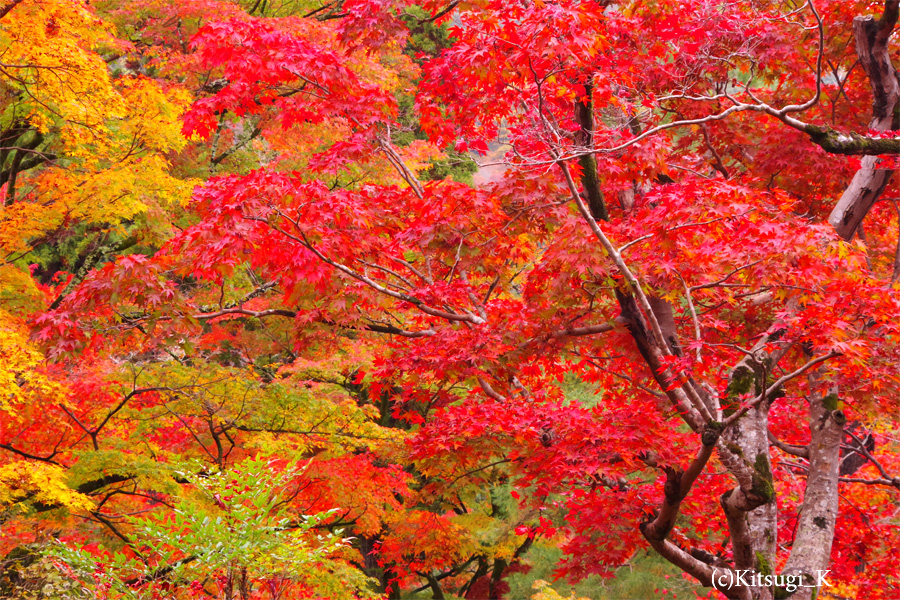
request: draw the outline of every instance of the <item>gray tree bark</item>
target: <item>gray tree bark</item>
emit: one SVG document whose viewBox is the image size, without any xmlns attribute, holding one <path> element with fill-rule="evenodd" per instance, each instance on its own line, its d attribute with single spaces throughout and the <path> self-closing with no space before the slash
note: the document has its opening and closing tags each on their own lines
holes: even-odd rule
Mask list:
<svg viewBox="0 0 900 600">
<path fill-rule="evenodd" d="M 874 130 L 885 131 L 898 128 L 897 102 L 900 97 L 900 85 L 889 55 L 888 41 L 900 15 L 900 0 L 887 0 L 881 18 L 877 20 L 870 16 L 854 18 L 853 26 L 858 58 L 870 81 L 873 93 L 873 112 L 869 127 Z M 890 180 L 893 170 L 878 167 L 880 159 L 876 156 L 865 156 L 859 169 L 837 203 L 829 217 L 829 222 L 842 238 L 849 240 L 855 233 L 863 219 L 880 196 Z"/>
</svg>

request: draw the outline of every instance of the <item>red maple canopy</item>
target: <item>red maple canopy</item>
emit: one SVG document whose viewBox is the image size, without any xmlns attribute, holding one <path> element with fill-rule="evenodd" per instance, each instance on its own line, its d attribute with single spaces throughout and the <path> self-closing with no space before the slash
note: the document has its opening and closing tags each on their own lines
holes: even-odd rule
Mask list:
<svg viewBox="0 0 900 600">
<path fill-rule="evenodd" d="M 608 576 L 648 547 L 699 584 L 729 598 L 896 597 L 900 580 L 891 551 L 897 540 L 900 264 L 894 158 L 900 151 L 900 93 L 890 37 L 900 15 L 900 2 L 531 1 L 407 2 L 392 0 L 292 3 L 105 1 L 95 9 L 130 40 L 107 39 L 141 82 L 191 95 L 169 121 L 181 126 L 183 149 L 145 143 L 145 161 L 158 154 L 168 174 L 193 190 L 184 207 L 139 178 L 121 197 L 141 198 L 143 209 L 99 216 L 71 208 L 54 230 L 27 233 L 23 211 L 81 189 L 58 174 L 67 164 L 97 178 L 114 163 L 83 159 L 95 141 L 69 139 L 60 123 L 77 119 L 57 108 L 47 125 L 26 118 L 0 138 L 7 202 L 0 226 L 12 265 L 33 261 L 34 298 L 0 305 L 20 320 L 0 333 L 0 346 L 17 366 L 0 434 L 0 498 L 28 505 L 7 545 L 44 541 L 45 513 L 81 516 L 58 527 L 59 539 L 88 555 L 57 554 L 78 580 L 78 560 L 115 563 L 96 543 L 113 536 L 132 579 L 108 566 L 94 580 L 112 588 L 275 599 L 271 564 L 223 560 L 159 532 L 193 495 L 207 493 L 209 514 L 256 506 L 241 482 L 224 492 L 214 477 L 249 464 L 272 476 L 272 493 L 300 534 L 343 527 L 346 538 L 311 558 L 323 573 L 359 572 L 376 579 L 374 594 L 430 588 L 436 597 L 497 598 L 536 542 L 561 546 L 560 577 Z M 136 239 L 129 247 L 93 246 L 76 270 L 45 259 L 67 232 L 124 232 Z M 13 36 L 16 13 L 43 19 L 39 0 L 16 0 L 0 11 L 0 35 Z M 38 468 L 65 488 L 52 498 L 6 480 Z M 446 159 L 479 162 L 476 186 L 433 167 Z M 298 594 L 321 588 L 287 562 L 274 572 Z M 3 85 L 38 98 L 39 82 L 4 64 Z M 784 575 L 806 587 L 742 582 L 739 574 Z M 23 168 L 24 144 L 38 137 L 42 163 Z M 116 134 L 125 109 L 96 122 Z M 301 516 L 331 512 L 305 530 Z"/>
</svg>

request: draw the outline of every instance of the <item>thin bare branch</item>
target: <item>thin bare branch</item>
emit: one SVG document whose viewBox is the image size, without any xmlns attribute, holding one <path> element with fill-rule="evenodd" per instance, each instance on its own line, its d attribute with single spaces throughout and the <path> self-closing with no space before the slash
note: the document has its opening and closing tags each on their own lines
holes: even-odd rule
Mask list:
<svg viewBox="0 0 900 600">
<path fill-rule="evenodd" d="M 762 393 L 743 405 L 729 417 L 724 422 L 724 427 L 726 428 L 733 424 L 750 410 L 755 407 L 768 398 L 786 383 L 791 380 L 801 375 L 813 367 L 835 357 L 840 356 L 840 353 L 833 351 L 812 359 L 796 370 L 778 379 Z"/>
</svg>

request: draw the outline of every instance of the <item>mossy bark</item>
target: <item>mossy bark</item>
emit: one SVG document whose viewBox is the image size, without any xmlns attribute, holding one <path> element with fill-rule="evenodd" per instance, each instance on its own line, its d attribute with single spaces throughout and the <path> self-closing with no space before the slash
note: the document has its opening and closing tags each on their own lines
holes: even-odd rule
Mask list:
<svg viewBox="0 0 900 600">
<path fill-rule="evenodd" d="M 585 154 L 579 157 L 579 163 L 582 169 L 581 184 L 592 215 L 598 221 L 608 221 L 609 217 L 605 200 L 600 183 L 596 160 L 591 154 Z M 580 128 L 575 137 L 575 143 L 583 150 L 593 149 L 594 116 L 591 96 L 592 88 L 590 84 L 586 84 L 586 94 L 584 99 L 576 103 L 574 117 Z"/>
</svg>

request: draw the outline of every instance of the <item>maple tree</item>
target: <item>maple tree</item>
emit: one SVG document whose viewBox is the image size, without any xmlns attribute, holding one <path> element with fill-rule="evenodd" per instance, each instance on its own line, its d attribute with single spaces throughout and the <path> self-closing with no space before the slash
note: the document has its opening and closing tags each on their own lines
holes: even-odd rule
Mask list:
<svg viewBox="0 0 900 600">
<path fill-rule="evenodd" d="M 899 2 L 557 2 L 346 0 L 335 2 L 136 1 L 14 0 L 0 7 L 3 107 L 0 140 L 2 287 L 0 473 L 7 589 L 51 582 L 69 597 L 269 597 L 428 594 L 500 599 L 536 544 L 560 545 L 559 577 L 609 576 L 648 547 L 711 594 L 740 599 L 895 596 L 899 580 L 889 552 L 897 538 L 897 423 L 900 215 L 892 182 L 900 94 L 889 41 L 900 15 Z M 469 153 L 483 162 L 476 186 L 467 182 Z M 783 576 L 771 586 L 750 583 L 739 573 Z M 535 597 L 559 596 L 539 581 Z"/>
</svg>

